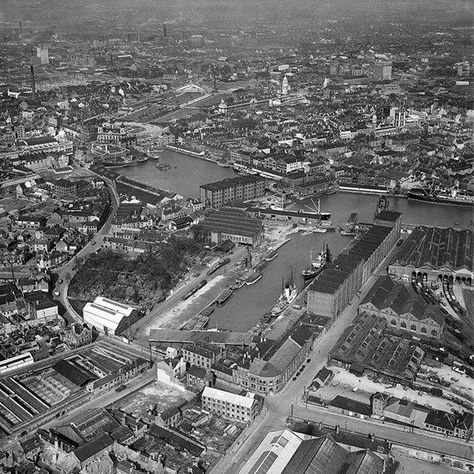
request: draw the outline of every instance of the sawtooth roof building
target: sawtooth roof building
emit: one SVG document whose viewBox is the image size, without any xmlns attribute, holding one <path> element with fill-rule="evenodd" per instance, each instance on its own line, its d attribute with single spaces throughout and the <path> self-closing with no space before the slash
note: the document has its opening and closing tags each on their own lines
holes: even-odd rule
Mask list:
<svg viewBox="0 0 474 474">
<path fill-rule="evenodd" d="M 415 228 L 400 248 L 389 267 L 389 273 L 406 279 L 413 278 L 418 278 L 430 281 L 448 281 L 471 285 L 474 277 L 474 241 L 472 231 L 468 230 L 458 230 L 450 228 L 422 227 Z"/>
<path fill-rule="evenodd" d="M 414 342 L 405 338 L 384 334 L 388 324 L 383 317 L 363 312 L 358 314 L 353 322 L 347 329 L 335 345 L 330 354 L 331 363 L 344 367 L 361 376 L 365 372 L 376 378 L 381 377 L 399 383 L 414 381 L 424 356 L 424 351 Z"/>
</svg>

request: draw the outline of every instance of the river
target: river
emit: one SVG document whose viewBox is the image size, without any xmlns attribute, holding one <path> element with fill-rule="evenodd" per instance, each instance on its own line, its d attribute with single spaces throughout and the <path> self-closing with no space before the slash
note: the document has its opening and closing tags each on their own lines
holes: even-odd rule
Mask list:
<svg viewBox="0 0 474 474">
<path fill-rule="evenodd" d="M 295 234 L 288 243 L 279 250 L 279 255 L 264 269 L 262 279 L 251 286 L 245 286 L 237 291 L 224 306 L 216 309 L 209 322 L 210 327 L 240 331 L 249 330 L 263 314 L 271 309 L 281 291 L 281 278 L 289 279 L 291 271 L 300 290 L 303 286 L 301 272 L 308 264 L 310 251 L 315 250 L 319 252 L 326 240 L 334 257 L 351 242 L 351 238 L 342 236 L 337 232 L 329 232 L 325 234 L 317 234 L 307 235 Z M 161 162 L 169 164 L 172 168 L 167 171 L 156 170 L 156 162 L 152 161 L 119 171 L 126 176 L 156 187 L 173 191 L 185 196 L 199 197 L 199 185 L 237 175 L 232 169 L 219 167 L 211 162 L 166 151 L 162 155 Z M 399 198 L 390 198 L 390 209 L 402 212 L 402 223 L 445 227 L 449 226 L 474 230 L 472 223 L 474 216 L 473 208 L 431 204 Z M 320 198 L 321 211 L 332 213 L 331 219 L 336 228 L 346 221 L 352 212 L 357 212 L 359 222 L 372 222 L 378 199 L 378 196 L 347 193 L 338 193 Z M 298 203 L 292 207 L 304 210 L 315 209 L 318 199 L 309 199 Z"/>
</svg>

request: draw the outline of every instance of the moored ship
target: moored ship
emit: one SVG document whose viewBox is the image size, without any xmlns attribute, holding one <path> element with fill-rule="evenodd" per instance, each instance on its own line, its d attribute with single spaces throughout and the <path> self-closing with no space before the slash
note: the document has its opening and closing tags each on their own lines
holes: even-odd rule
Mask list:
<svg viewBox="0 0 474 474">
<path fill-rule="evenodd" d="M 292 269 L 291 274 L 290 281 L 283 285 L 283 290 L 276 303 L 271 311 L 271 315 L 275 316 L 280 314 L 296 299 L 298 292 L 296 285 L 293 282 Z"/>
<path fill-rule="evenodd" d="M 313 255 L 313 251 L 311 251 L 310 256 L 310 263 L 308 267 L 302 271 L 302 276 L 305 281 L 311 280 L 317 276 L 324 268 L 326 264 L 330 258 L 329 248 L 325 242 L 322 250 L 314 260 Z"/>
<path fill-rule="evenodd" d="M 465 206 L 474 206 L 474 196 L 463 194 L 459 194 L 455 189 L 450 193 L 432 190 L 425 188 L 412 188 L 407 194 L 408 199 L 424 201 L 425 202 L 439 204 L 445 204 Z"/>
<path fill-rule="evenodd" d="M 204 151 L 192 148 L 182 145 L 176 145 L 166 144 L 165 148 L 172 151 L 183 154 L 196 157 L 204 158 L 206 154 L 205 153 Z"/>
<path fill-rule="evenodd" d="M 344 236 L 357 236 L 356 227 L 358 214 L 356 213 L 351 213 L 351 214 L 346 224 L 343 224 L 340 228 L 340 234 Z"/>
</svg>

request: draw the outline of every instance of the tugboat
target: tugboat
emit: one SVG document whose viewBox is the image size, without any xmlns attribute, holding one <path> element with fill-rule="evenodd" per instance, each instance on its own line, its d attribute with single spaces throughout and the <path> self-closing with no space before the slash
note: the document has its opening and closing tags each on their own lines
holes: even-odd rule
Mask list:
<svg viewBox="0 0 474 474">
<path fill-rule="evenodd" d="M 376 217 L 382 212 L 387 210 L 389 206 L 389 202 L 388 198 L 384 195 L 381 195 L 378 201 L 376 211 Z"/>
<path fill-rule="evenodd" d="M 282 280 L 283 290 L 275 305 L 271 311 L 271 315 L 274 316 L 278 315 L 284 311 L 296 298 L 298 293 L 296 285 L 293 283 L 293 279 L 292 268 L 291 270 L 290 281 L 284 285 Z"/>
<path fill-rule="evenodd" d="M 302 276 L 305 281 L 311 280 L 317 276 L 324 268 L 326 264 L 330 261 L 330 253 L 329 248 L 325 242 L 322 250 L 318 255 L 316 259 L 313 259 L 313 252 L 311 252 L 310 257 L 310 264 L 307 268 L 302 271 Z"/>
<path fill-rule="evenodd" d="M 356 230 L 355 229 L 357 221 L 358 214 L 356 213 L 351 213 L 348 222 L 340 227 L 340 234 L 344 236 L 356 236 L 357 234 Z"/>
</svg>

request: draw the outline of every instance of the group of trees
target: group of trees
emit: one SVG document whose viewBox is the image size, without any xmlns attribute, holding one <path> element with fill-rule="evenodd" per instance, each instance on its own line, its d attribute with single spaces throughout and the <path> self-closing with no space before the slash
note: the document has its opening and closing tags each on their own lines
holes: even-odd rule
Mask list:
<svg viewBox="0 0 474 474">
<path fill-rule="evenodd" d="M 99 295 L 109 297 L 113 299 L 131 302 L 137 304 L 143 304 L 145 299 L 150 300 L 163 294 L 171 289 L 186 270 L 189 262 L 200 248 L 195 242 L 189 239 L 173 239 L 170 243 L 163 244 L 149 252 L 144 253 L 134 258 L 124 253 L 111 250 L 105 250 L 91 255 L 82 265 L 72 280 L 68 291 L 72 297 L 91 299 Z"/>
</svg>

